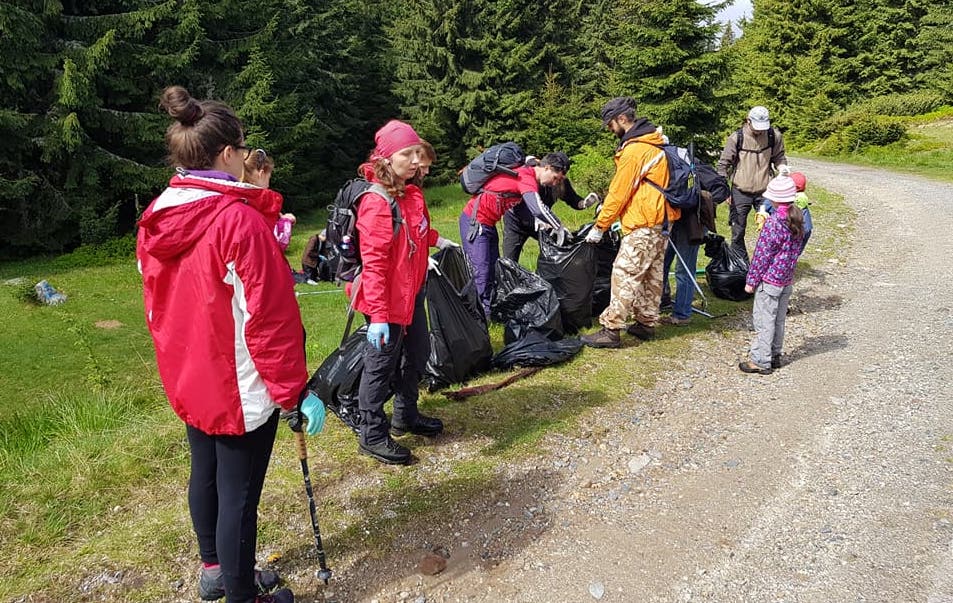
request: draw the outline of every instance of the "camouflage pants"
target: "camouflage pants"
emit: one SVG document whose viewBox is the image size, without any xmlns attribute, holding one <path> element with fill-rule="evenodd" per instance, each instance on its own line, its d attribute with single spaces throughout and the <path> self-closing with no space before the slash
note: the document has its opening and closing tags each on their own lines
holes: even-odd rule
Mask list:
<svg viewBox="0 0 953 603">
<path fill-rule="evenodd" d="M 625 328 L 630 316 L 640 323 L 648 327 L 655 327 L 658 321 L 663 281 L 663 261 L 668 239 L 661 231 L 661 227 L 636 229 L 622 238 L 620 249 L 613 264 L 611 276 L 611 299 L 609 305 L 600 316 L 600 322 L 606 329 L 618 329 Z"/>
</svg>

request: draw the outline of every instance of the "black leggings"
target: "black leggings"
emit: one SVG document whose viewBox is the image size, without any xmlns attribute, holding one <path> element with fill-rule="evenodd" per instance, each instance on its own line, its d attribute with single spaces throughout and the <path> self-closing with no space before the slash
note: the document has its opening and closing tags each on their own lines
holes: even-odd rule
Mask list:
<svg viewBox="0 0 953 603">
<path fill-rule="evenodd" d="M 257 509 L 277 430 L 279 415 L 277 409 L 266 423 L 253 431 L 240 436 L 209 435 L 191 426 L 187 426 L 187 435 L 191 451 L 191 470 L 188 497 L 193 527 L 198 540 L 201 560 L 207 564 L 221 564 L 227 603 L 253 603 L 257 595 L 254 573 L 257 529 Z"/>
</svg>

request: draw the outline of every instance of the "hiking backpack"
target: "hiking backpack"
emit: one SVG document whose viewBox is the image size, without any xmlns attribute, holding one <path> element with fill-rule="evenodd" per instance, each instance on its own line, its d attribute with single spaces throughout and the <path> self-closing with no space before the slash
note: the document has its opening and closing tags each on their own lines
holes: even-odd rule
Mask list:
<svg viewBox="0 0 953 603">
<path fill-rule="evenodd" d="M 328 222 L 325 230 L 329 261 L 334 268 L 334 281 L 339 283 L 343 281 L 353 281 L 360 271 L 362 265 L 356 224 L 357 218 L 357 204 L 366 192 L 373 192 L 387 199 L 392 213 L 395 237 L 403 220 L 399 207 L 395 201 L 380 184 L 370 182 L 360 177 L 348 181 L 338 192 L 332 205 L 328 206 Z"/>
<path fill-rule="evenodd" d="M 760 153 L 771 148 L 773 154 L 776 140 L 775 135 L 775 127 L 769 127 L 768 131 L 768 146 L 760 149 L 743 149 L 744 139 L 744 128 L 739 128 L 736 132 L 736 161 L 741 151 L 748 152 Z"/>
<path fill-rule="evenodd" d="M 669 171 L 669 182 L 667 187 L 661 187 L 647 178 L 643 180 L 660 192 L 672 207 L 682 209 L 693 209 L 698 207 L 700 200 L 700 190 L 695 168 L 693 152 L 689 149 L 678 147 L 672 144 L 664 144 L 660 145 L 645 142 L 660 149 L 665 153 Z"/>
<path fill-rule="evenodd" d="M 460 175 L 460 180 L 463 190 L 467 193 L 472 195 L 481 192 L 482 188 L 491 177 L 501 173 L 516 176 L 515 168 L 523 165 L 526 156 L 522 149 L 514 142 L 504 142 L 490 147 L 473 159 L 463 170 Z"/>
<path fill-rule="evenodd" d="M 726 178 L 718 173 L 716 169 L 710 165 L 696 160 L 695 164 L 696 174 L 699 184 L 701 190 L 708 191 L 711 196 L 712 202 L 716 204 L 723 202 L 730 196 L 730 187 Z"/>
</svg>

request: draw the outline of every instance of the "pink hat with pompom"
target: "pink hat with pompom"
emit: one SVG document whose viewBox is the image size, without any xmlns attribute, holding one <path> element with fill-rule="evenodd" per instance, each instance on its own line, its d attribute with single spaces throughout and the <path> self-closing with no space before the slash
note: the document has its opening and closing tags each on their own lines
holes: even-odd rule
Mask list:
<svg viewBox="0 0 953 603">
<path fill-rule="evenodd" d="M 796 201 L 797 189 L 795 183 L 789 176 L 777 176 L 770 181 L 763 195 L 763 197 L 775 203 L 792 203 Z"/>
</svg>

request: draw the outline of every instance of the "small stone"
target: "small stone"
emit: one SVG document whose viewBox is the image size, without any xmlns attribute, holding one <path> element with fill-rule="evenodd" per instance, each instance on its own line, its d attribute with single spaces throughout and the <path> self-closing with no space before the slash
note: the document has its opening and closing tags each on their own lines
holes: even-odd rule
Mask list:
<svg viewBox="0 0 953 603">
<path fill-rule="evenodd" d="M 724 463 L 725 467 L 730 468 L 734 468 L 740 465 L 742 460 L 738 459 L 732 459 Z"/>
<path fill-rule="evenodd" d="M 651 463 L 652 459 L 649 455 L 643 454 L 633 458 L 628 463 L 628 469 L 630 473 L 635 474 L 640 472 Z"/>
<path fill-rule="evenodd" d="M 414 599 L 414 603 L 427 603 L 427 600 L 425 596 L 421 595 L 422 596 L 419 596 Z"/>
<path fill-rule="evenodd" d="M 604 585 L 600 582 L 593 582 L 589 584 L 588 589 L 590 594 L 594 599 L 599 600 L 604 596 L 605 590 Z"/>
<path fill-rule="evenodd" d="M 435 575 L 443 571 L 447 565 L 447 560 L 442 556 L 432 553 L 428 553 L 420 561 L 417 568 L 419 573 L 430 576 Z"/>
</svg>

